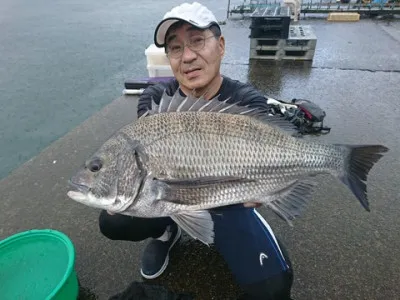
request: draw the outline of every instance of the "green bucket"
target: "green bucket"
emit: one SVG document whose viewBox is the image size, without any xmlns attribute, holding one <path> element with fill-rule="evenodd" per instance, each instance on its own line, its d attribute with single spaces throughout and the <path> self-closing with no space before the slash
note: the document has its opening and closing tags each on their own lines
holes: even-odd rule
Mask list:
<svg viewBox="0 0 400 300">
<path fill-rule="evenodd" d="M 25 299 L 50 300 L 74 300 L 78 299 L 79 287 L 78 281 L 74 267 L 75 263 L 75 249 L 70 239 L 64 234 L 55 230 L 46 229 L 44 230 L 31 230 L 19 233 L 0 241 L 0 299 L 5 300 Z"/>
</svg>

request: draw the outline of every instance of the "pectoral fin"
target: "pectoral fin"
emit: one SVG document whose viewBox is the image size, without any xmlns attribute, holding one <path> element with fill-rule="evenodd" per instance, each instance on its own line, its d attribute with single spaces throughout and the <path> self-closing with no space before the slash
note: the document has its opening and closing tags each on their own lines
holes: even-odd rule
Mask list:
<svg viewBox="0 0 400 300">
<path fill-rule="evenodd" d="M 204 243 L 204 244 L 209 245 L 214 243 L 214 223 L 209 212 L 204 210 L 200 210 L 198 211 L 192 211 L 178 214 L 170 217 L 177 223 L 178 227 L 179 226 L 195 239 L 197 239 Z"/>
</svg>

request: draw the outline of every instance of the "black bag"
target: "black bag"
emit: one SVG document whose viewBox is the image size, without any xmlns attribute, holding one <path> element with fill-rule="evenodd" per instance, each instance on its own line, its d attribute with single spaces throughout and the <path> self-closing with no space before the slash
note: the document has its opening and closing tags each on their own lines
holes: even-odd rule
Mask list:
<svg viewBox="0 0 400 300">
<path fill-rule="evenodd" d="M 311 134 L 322 133 L 324 134 L 329 133 L 331 128 L 327 127 L 324 127 L 323 122 L 326 115 L 325 111 L 321 109 L 318 105 L 308 100 L 302 99 L 293 99 L 290 103 L 270 98 L 267 98 L 267 103 L 271 104 L 271 110 L 273 114 L 278 113 L 282 114 L 284 116 L 295 125 L 298 127 L 300 134 Z"/>
</svg>

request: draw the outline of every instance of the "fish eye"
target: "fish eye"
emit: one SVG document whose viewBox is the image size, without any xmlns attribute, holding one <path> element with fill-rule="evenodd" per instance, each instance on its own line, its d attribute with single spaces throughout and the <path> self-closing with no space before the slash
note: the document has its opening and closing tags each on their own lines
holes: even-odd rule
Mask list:
<svg viewBox="0 0 400 300">
<path fill-rule="evenodd" d="M 90 161 L 88 167 L 91 172 L 96 172 L 100 171 L 100 170 L 102 167 L 102 162 L 100 158 L 94 158 L 94 159 Z"/>
</svg>

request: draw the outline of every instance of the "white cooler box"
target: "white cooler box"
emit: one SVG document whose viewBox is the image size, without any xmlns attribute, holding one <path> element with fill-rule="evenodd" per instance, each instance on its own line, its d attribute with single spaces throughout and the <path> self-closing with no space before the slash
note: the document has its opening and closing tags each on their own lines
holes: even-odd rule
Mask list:
<svg viewBox="0 0 400 300">
<path fill-rule="evenodd" d="M 149 77 L 174 77 L 171 67 L 168 65 L 147 65 L 147 66 Z"/>
<path fill-rule="evenodd" d="M 173 75 L 168 59 L 165 53 L 164 48 L 159 48 L 154 45 L 156 44 L 152 44 L 145 50 L 145 54 L 147 59 L 147 66 L 149 77 L 172 77 Z"/>
<path fill-rule="evenodd" d="M 153 43 L 145 50 L 145 54 L 147 58 L 147 64 L 150 65 L 169 65 L 169 61 L 165 53 L 164 48 L 160 48 L 156 47 Z"/>
</svg>

